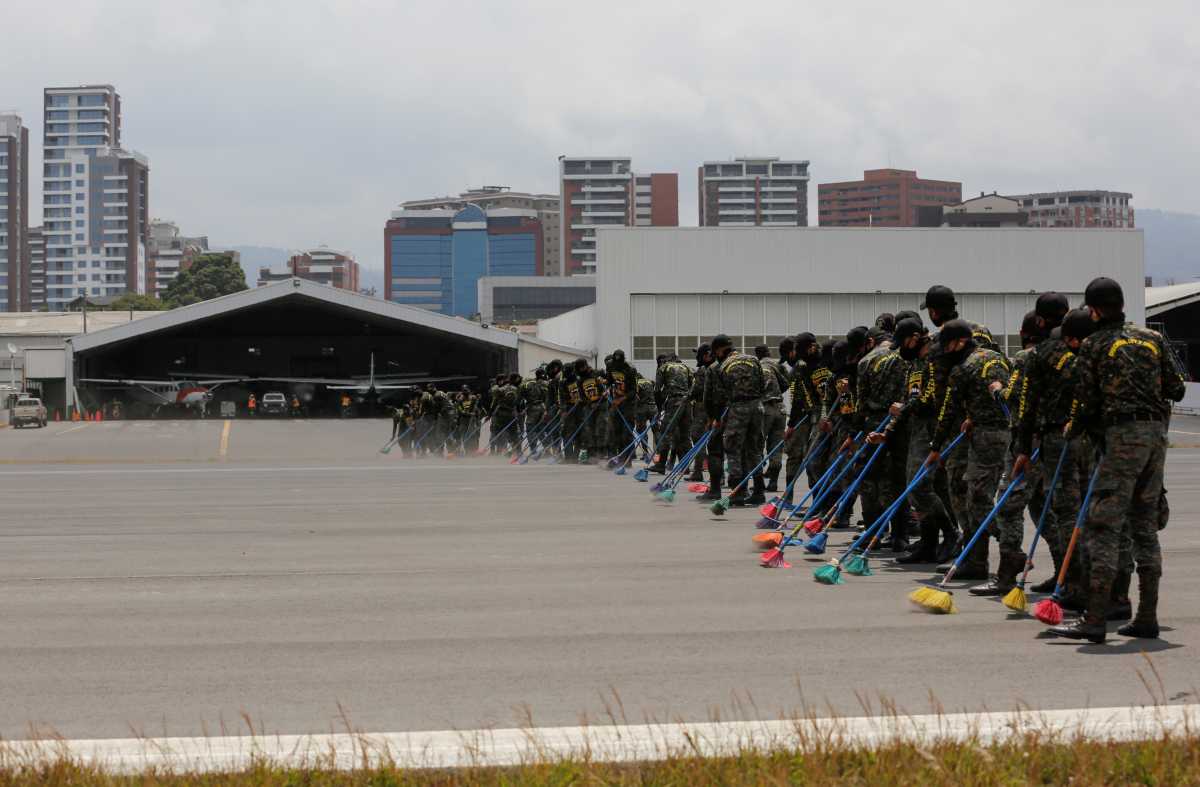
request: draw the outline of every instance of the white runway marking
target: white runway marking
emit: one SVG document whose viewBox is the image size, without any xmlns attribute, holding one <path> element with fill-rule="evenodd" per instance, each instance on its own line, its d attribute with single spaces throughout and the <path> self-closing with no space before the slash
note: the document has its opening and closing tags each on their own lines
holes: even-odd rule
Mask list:
<svg viewBox="0 0 1200 787">
<path fill-rule="evenodd" d="M 1146 740 L 1184 732 L 1195 724 L 1200 705 L 1166 706 L 829 719 L 514 729 L 346 734 L 106 739 L 79 740 L 11 741 L 0 746 L 23 762 L 68 757 L 83 764 L 98 764 L 123 773 L 155 768 L 215 771 L 244 769 L 254 760 L 297 766 L 318 763 L 343 770 L 389 761 L 400 767 L 440 768 L 513 765 L 587 753 L 592 760 L 616 762 L 663 759 L 672 754 L 732 755 L 743 749 L 783 746 L 810 749 L 832 740 L 849 745 L 877 746 L 898 740 L 919 742 L 977 740 L 985 744 L 1031 733 L 1055 733 L 1067 740 L 1079 735 L 1098 740 Z"/>
<path fill-rule="evenodd" d="M 1189 435 L 1200 436 L 1200 432 L 1195 432 L 1179 430 L 1171 429 L 1170 428 L 1169 433 Z"/>
<path fill-rule="evenodd" d="M 63 430 L 55 433 L 53 436 L 60 436 L 69 433 L 84 429 L 92 425 L 91 423 L 82 423 L 80 424 Z"/>
</svg>

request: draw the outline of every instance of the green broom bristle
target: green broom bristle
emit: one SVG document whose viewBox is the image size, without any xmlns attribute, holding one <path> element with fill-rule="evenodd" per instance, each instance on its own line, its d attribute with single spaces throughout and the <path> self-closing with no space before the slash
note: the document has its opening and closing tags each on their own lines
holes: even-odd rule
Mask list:
<svg viewBox="0 0 1200 787">
<path fill-rule="evenodd" d="M 854 554 L 845 562 L 845 571 L 851 574 L 861 576 L 870 576 L 874 573 L 870 570 L 868 559 L 862 555 Z"/>
<path fill-rule="evenodd" d="M 840 568 L 836 562 L 821 566 L 814 570 L 814 579 L 820 583 L 832 585 L 844 584 L 844 580 L 842 580 Z"/>
</svg>

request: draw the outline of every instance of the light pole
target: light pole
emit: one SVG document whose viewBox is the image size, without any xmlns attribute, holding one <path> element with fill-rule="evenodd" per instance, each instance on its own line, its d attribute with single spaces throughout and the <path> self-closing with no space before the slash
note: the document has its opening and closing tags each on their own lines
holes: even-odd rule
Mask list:
<svg viewBox="0 0 1200 787">
<path fill-rule="evenodd" d="M 10 386 L 15 392 L 15 355 L 18 349 L 13 343 L 8 343 L 7 348 L 10 354 Z"/>
</svg>

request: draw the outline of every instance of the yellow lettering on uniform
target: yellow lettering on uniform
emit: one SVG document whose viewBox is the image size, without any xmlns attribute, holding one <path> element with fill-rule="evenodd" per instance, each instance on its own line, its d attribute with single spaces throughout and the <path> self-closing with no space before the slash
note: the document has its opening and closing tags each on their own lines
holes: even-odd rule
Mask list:
<svg viewBox="0 0 1200 787">
<path fill-rule="evenodd" d="M 1113 358 L 1119 349 L 1128 345 L 1139 346 L 1149 350 L 1157 357 L 1159 354 L 1159 349 L 1155 343 L 1147 340 L 1132 338 L 1122 338 L 1114 342 L 1107 354 L 1109 358 Z"/>
<path fill-rule="evenodd" d="M 1066 352 L 1058 361 L 1055 365 L 1055 371 L 1061 371 L 1066 364 L 1075 357 L 1072 352 Z"/>
</svg>

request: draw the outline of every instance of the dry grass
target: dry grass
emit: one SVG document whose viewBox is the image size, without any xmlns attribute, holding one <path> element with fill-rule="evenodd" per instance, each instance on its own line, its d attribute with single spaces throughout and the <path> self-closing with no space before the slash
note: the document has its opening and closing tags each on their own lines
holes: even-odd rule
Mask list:
<svg viewBox="0 0 1200 787">
<path fill-rule="evenodd" d="M 238 772 L 212 773 L 149 771 L 133 774 L 115 773 L 62 758 L 25 762 L 0 762 L 0 785 L 243 785 L 250 787 L 305 785 L 618 785 L 781 784 L 814 785 L 999 785 L 1032 784 L 1119 785 L 1137 784 L 1166 785 L 1200 784 L 1200 736 L 1190 735 L 1137 742 L 1109 743 L 1084 740 L 1055 740 L 1053 736 L 1039 734 L 987 746 L 973 741 L 926 745 L 894 744 L 875 749 L 827 747 L 804 750 L 747 751 L 736 756 L 715 758 L 681 755 L 646 763 L 602 763 L 584 757 L 504 768 L 467 768 L 452 770 L 415 770 L 386 765 L 339 771 L 317 761 L 305 768 L 283 767 L 263 762 Z"/>
</svg>

